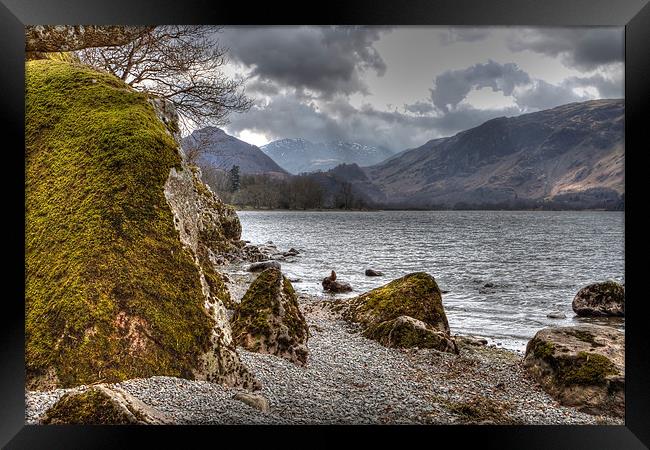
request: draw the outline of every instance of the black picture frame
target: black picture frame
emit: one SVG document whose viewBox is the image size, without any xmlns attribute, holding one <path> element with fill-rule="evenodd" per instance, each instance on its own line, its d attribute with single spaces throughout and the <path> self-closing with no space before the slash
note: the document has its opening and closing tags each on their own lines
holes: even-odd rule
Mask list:
<svg viewBox="0 0 650 450">
<path fill-rule="evenodd" d="M 627 263 L 646 254 L 642 245 L 631 237 L 630 205 L 636 221 L 641 221 L 643 194 L 634 184 L 643 182 L 643 153 L 649 149 L 643 121 L 650 97 L 650 6 L 646 0 L 408 0 L 379 2 L 368 0 L 330 1 L 319 6 L 313 3 L 287 4 L 190 0 L 186 1 L 154 0 L 0 0 L 1 104 L 0 120 L 5 129 L 2 140 L 6 167 L 3 173 L 6 235 L 4 242 L 12 244 L 4 273 L 1 334 L 0 443 L 7 448 L 127 448 L 147 442 L 147 446 L 187 445 L 189 439 L 206 439 L 214 445 L 227 445 L 225 437 L 234 437 L 238 443 L 279 443 L 283 445 L 339 444 L 342 439 L 376 437 L 421 445 L 415 442 L 465 447 L 469 442 L 480 448 L 544 448 L 634 449 L 650 447 L 650 365 L 645 346 L 650 342 L 640 277 L 628 272 L 636 266 Z M 625 237 L 626 245 L 626 290 L 629 301 L 626 307 L 626 414 L 624 426 L 432 426 L 299 427 L 195 427 L 25 426 L 24 303 L 18 300 L 24 297 L 24 241 L 18 238 L 24 235 L 24 158 L 18 150 L 24 143 L 24 24 L 164 24 L 168 23 L 244 24 L 501 25 L 562 26 L 626 26 L 625 84 L 626 182 Z"/>
</svg>

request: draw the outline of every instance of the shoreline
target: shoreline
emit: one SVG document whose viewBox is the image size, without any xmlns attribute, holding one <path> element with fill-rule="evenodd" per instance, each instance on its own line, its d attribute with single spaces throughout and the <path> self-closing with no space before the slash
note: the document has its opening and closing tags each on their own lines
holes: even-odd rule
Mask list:
<svg viewBox="0 0 650 450">
<path fill-rule="evenodd" d="M 232 398 L 243 390 L 206 382 L 169 377 L 156 377 L 129 380 L 116 384 L 149 406 L 158 409 L 179 424 L 612 424 L 622 424 L 624 420 L 606 416 L 595 416 L 580 412 L 574 408 L 561 406 L 527 375 L 521 364 L 522 355 L 507 349 L 461 343 L 459 356 L 428 349 L 402 349 L 388 348 L 361 336 L 354 327 L 320 304 L 312 297 L 300 295 L 299 305 L 310 328 L 309 357 L 306 367 L 299 367 L 284 359 L 273 355 L 256 353 L 237 348 L 242 360 L 262 383 L 260 394 L 269 400 L 270 412 L 264 413 Z M 39 416 L 66 392 L 84 391 L 85 386 L 64 390 L 26 392 L 26 423 L 37 423 Z"/>
<path fill-rule="evenodd" d="M 475 212 L 565 212 L 620 212 L 624 214 L 625 210 L 615 209 L 524 209 L 434 209 L 410 209 L 406 208 L 390 209 L 339 209 L 333 208 L 311 209 L 291 209 L 269 208 L 255 208 L 241 207 L 234 205 L 236 212 L 315 212 Z"/>
</svg>

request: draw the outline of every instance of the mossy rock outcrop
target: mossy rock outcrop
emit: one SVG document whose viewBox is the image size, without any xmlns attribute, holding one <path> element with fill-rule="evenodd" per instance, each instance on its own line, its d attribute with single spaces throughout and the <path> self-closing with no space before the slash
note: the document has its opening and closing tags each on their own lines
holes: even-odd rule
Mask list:
<svg viewBox="0 0 650 450">
<path fill-rule="evenodd" d="M 168 417 L 163 413 L 148 406 L 117 386 L 96 385 L 80 393 L 65 393 L 51 408 L 47 410 L 41 422 L 46 425 L 67 424 L 96 425 L 154 425 L 173 424 L 173 420 Z"/>
<path fill-rule="evenodd" d="M 349 300 L 340 300 L 333 303 L 335 309 L 340 309 L 343 318 L 362 325 L 364 335 L 387 346 L 396 347 L 413 347 L 434 348 L 438 350 L 456 352 L 456 346 L 451 337 L 447 319 L 442 302 L 441 292 L 434 278 L 427 273 L 419 272 L 410 274 Z"/>
<path fill-rule="evenodd" d="M 299 365 L 306 364 L 308 355 L 307 342 L 309 335 L 308 327 L 299 307 L 295 292 L 289 280 L 276 268 L 270 268 L 263 271 L 252 283 L 236 309 L 231 322 L 234 342 L 251 351 L 276 355 L 289 360 Z"/>
<path fill-rule="evenodd" d="M 575 313 L 580 316 L 625 316 L 625 291 L 622 285 L 613 281 L 607 281 L 600 283 L 596 283 L 583 287 L 576 295 L 572 303 L 572 308 Z"/>
<path fill-rule="evenodd" d="M 528 343 L 524 360 L 524 365 L 546 391 L 564 405 L 576 407 L 582 411 L 593 414 L 602 414 L 623 417 L 625 406 L 625 367 L 624 360 L 625 338 L 622 332 L 608 327 L 592 325 L 582 325 L 569 327 L 548 328 L 540 330 Z"/>
<path fill-rule="evenodd" d="M 228 292 L 209 261 L 211 253 L 233 246 L 232 240 L 239 238 L 237 216 L 210 193 L 187 167 L 179 150 L 177 116 L 168 103 L 135 91 L 115 77 L 73 62 L 44 59 L 26 63 L 26 352 L 27 388 L 46 389 L 161 375 L 203 379 L 251 388 L 257 384 L 236 355 L 222 303 L 228 299 Z M 180 174 L 191 185 L 196 198 L 209 196 L 214 208 L 195 217 L 210 216 L 213 236 L 192 247 L 182 237 L 187 215 L 174 209 L 168 194 L 172 174 Z M 184 197 L 185 203 L 196 203 L 193 197 Z"/>
</svg>

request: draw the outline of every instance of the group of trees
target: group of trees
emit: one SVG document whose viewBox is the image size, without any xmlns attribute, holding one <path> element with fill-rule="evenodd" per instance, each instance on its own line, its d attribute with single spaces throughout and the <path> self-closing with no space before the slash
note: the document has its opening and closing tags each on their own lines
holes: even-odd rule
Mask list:
<svg viewBox="0 0 650 450">
<path fill-rule="evenodd" d="M 362 209 L 367 206 L 359 196 L 355 194 L 350 183 L 343 182 L 337 183 L 332 188 L 327 189 L 312 175 L 279 176 L 267 174 L 239 174 L 238 166 L 234 166 L 228 171 L 215 168 L 211 168 L 203 170 L 203 179 L 225 202 L 239 206 L 260 209 L 289 209 L 293 210 L 320 209 Z"/>
</svg>

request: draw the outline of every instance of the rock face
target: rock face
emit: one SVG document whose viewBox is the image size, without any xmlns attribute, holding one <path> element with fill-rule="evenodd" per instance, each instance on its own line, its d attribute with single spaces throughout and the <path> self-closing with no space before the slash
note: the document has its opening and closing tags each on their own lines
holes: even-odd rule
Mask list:
<svg viewBox="0 0 650 450">
<path fill-rule="evenodd" d="M 231 322 L 232 326 L 234 341 L 245 348 L 254 352 L 274 354 L 289 360 L 299 365 L 303 365 L 307 362 L 308 350 L 306 345 L 309 335 L 308 327 L 298 305 L 297 298 L 292 286 L 288 279 L 282 275 L 281 271 L 275 268 L 269 268 L 262 272 L 251 285 L 236 309 Z"/>
<path fill-rule="evenodd" d="M 564 405 L 574 406 L 582 411 L 593 414 L 605 414 L 623 417 L 625 404 L 625 372 L 624 351 L 625 341 L 623 333 L 608 327 L 592 325 L 541 329 L 527 345 L 524 365 L 543 387 L 548 392 Z"/>
<path fill-rule="evenodd" d="M 148 406 L 119 387 L 100 384 L 92 387 L 80 393 L 67 393 L 60 399 L 46 412 L 42 421 L 43 424 L 120 425 L 154 425 L 173 424 L 173 420 L 161 412 Z"/>
<path fill-rule="evenodd" d="M 352 291 L 352 287 L 348 283 L 336 281 L 337 277 L 335 271 L 331 271 L 330 277 L 325 277 L 322 282 L 323 289 L 330 292 L 336 293 L 347 292 Z"/>
<path fill-rule="evenodd" d="M 235 211 L 221 203 L 186 164 L 179 145 L 177 116 L 169 104 L 135 91 L 113 76 L 65 61 L 37 60 L 26 63 L 26 364 L 28 389 L 47 389 L 162 375 L 208 380 L 247 388 L 259 386 L 239 359 L 232 342 L 223 302 L 229 302 L 228 292 L 212 262 L 219 253 L 237 248 L 241 229 Z"/>
<path fill-rule="evenodd" d="M 613 281 L 607 281 L 607 282 L 591 284 L 581 289 L 576 295 L 572 303 L 572 307 L 575 313 L 580 316 L 625 316 L 625 291 L 623 286 Z"/>
<path fill-rule="evenodd" d="M 361 324 L 363 328 L 363 335 L 390 347 L 426 347 L 448 352 L 457 352 L 456 344 L 451 337 L 448 323 L 442 303 L 441 293 L 435 279 L 427 273 L 421 272 L 406 275 L 383 286 L 346 301 L 340 301 L 343 318 Z"/>
</svg>

